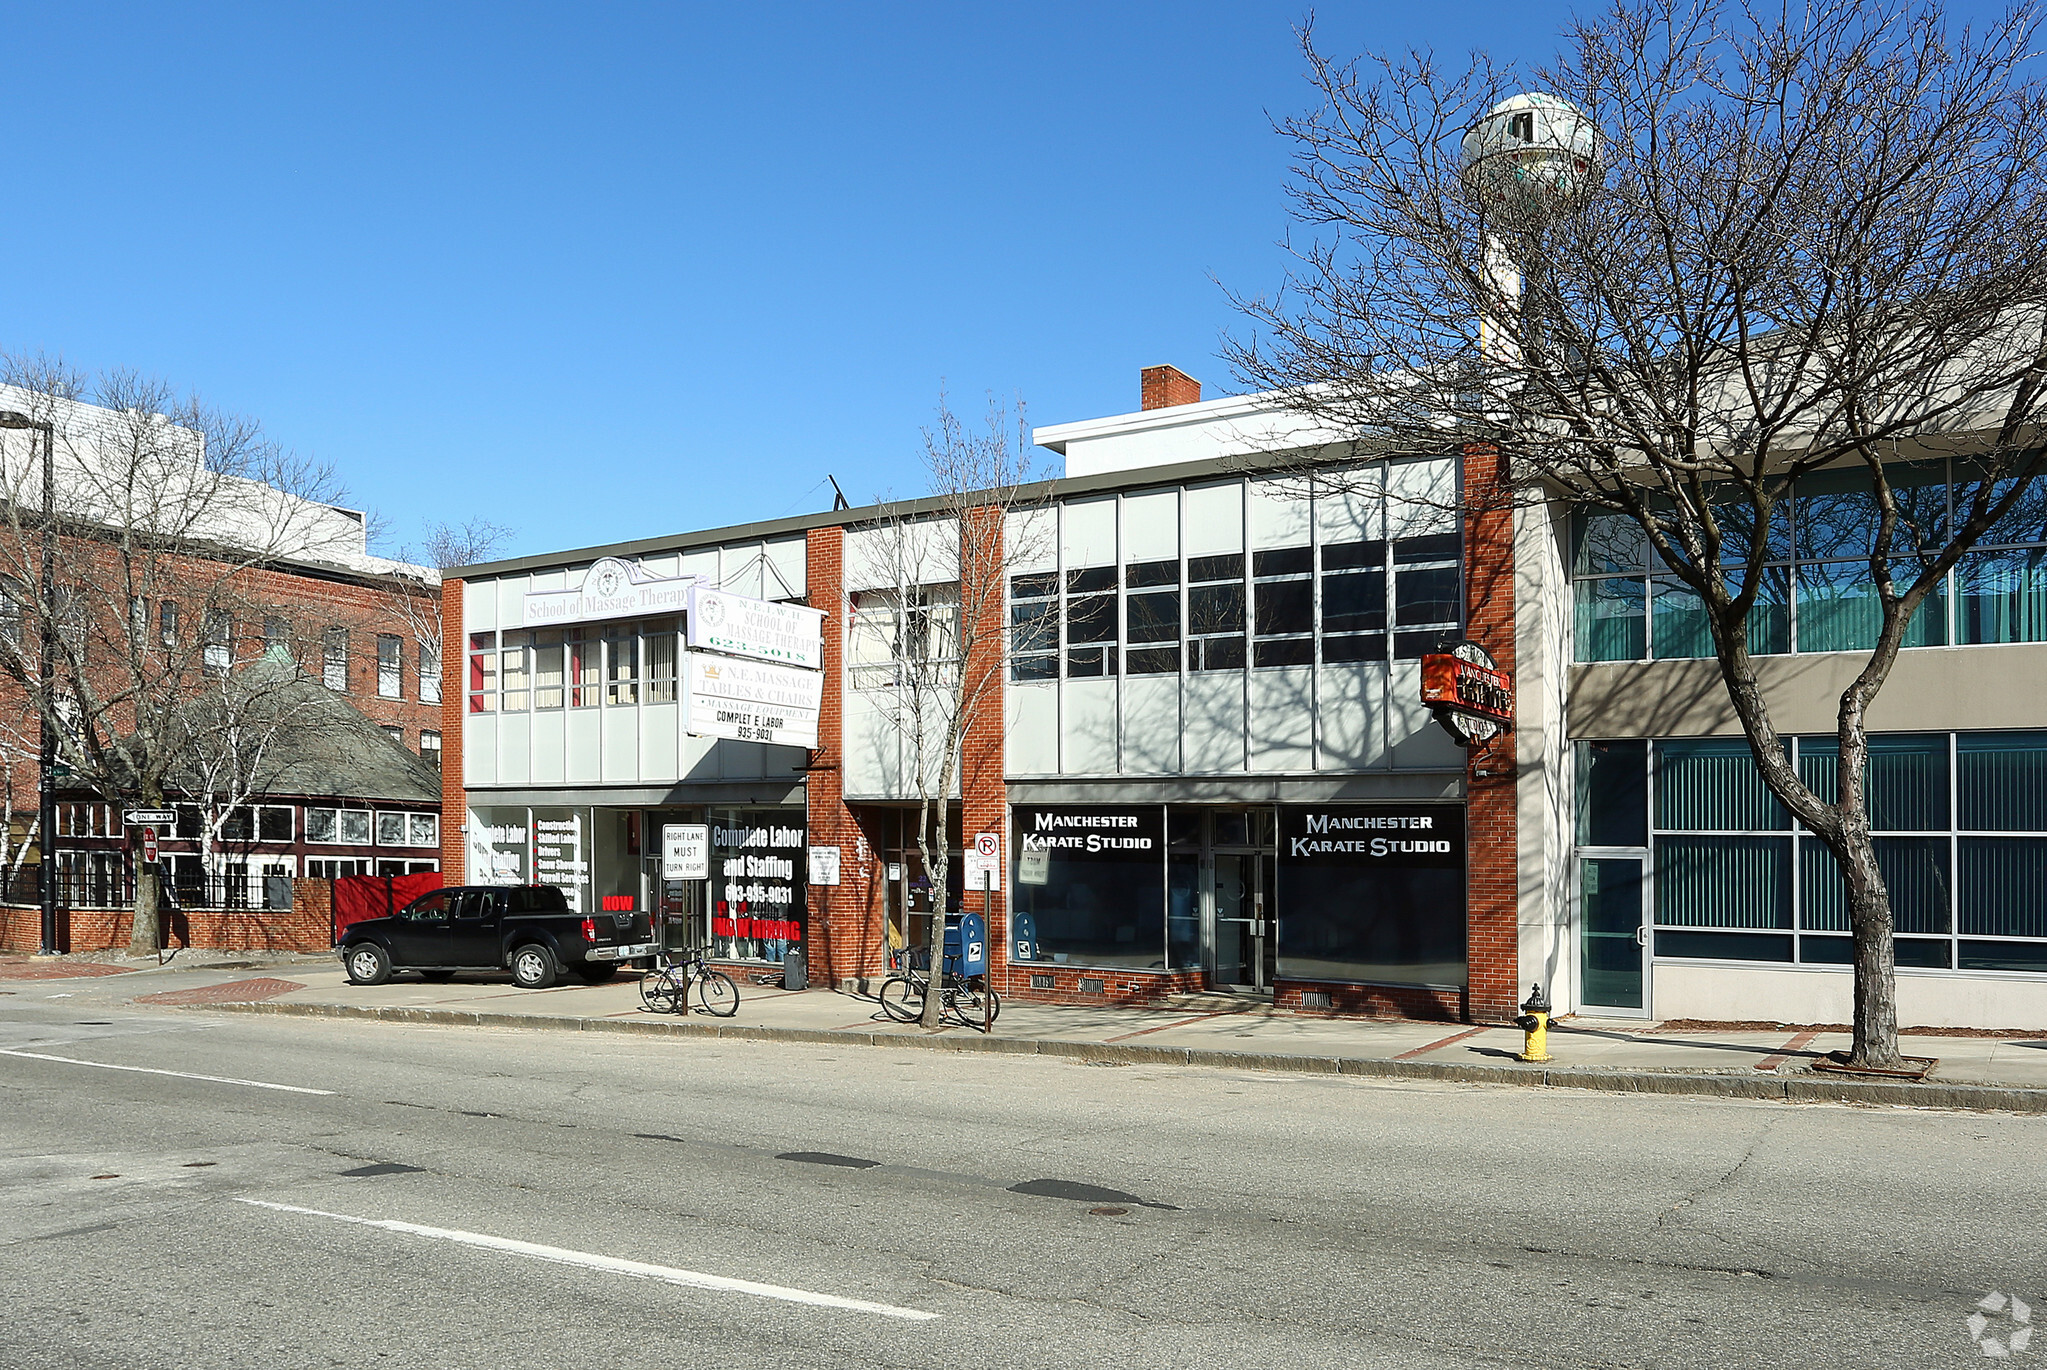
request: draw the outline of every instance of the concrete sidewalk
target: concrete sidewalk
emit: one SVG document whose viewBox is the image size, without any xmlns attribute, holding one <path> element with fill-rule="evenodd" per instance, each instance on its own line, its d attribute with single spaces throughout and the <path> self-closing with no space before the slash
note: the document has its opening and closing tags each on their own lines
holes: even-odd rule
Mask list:
<svg viewBox="0 0 2047 1370">
<path fill-rule="evenodd" d="M 992 1034 L 952 1026 L 935 1033 L 887 1019 L 874 1000 L 820 989 L 796 993 L 741 981 L 741 1007 L 731 1019 L 653 1014 L 642 1008 L 633 975 L 594 988 L 577 982 L 545 991 L 519 990 L 504 976 L 470 972 L 440 984 L 403 972 L 382 987 L 352 986 L 332 958 L 246 956 L 216 968 L 193 962 L 108 976 L 102 963 L 0 963 L 0 980 L 39 979 L 68 965 L 89 979 L 91 997 L 161 1006 L 412 1022 L 739 1037 L 761 1040 L 842 1041 L 877 1046 L 1057 1055 L 1109 1062 L 1186 1064 L 1635 1091 L 2047 1112 L 2047 1033 L 2034 1037 L 1907 1036 L 1905 1053 L 1940 1061 L 1926 1083 L 1847 1079 L 1813 1072 L 1811 1062 L 1848 1045 L 1846 1034 L 1780 1028 L 1767 1031 L 1676 1031 L 1636 1020 L 1568 1019 L 1551 1032 L 1552 1063 L 1532 1066 L 1515 1059 L 1523 1038 L 1515 1028 L 1335 1018 L 1208 996 L 1146 1008 L 1006 1003 Z"/>
</svg>

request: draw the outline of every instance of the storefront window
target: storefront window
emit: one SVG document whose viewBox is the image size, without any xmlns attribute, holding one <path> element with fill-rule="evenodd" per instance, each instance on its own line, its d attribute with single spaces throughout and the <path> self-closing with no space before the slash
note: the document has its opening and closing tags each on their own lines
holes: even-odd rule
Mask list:
<svg viewBox="0 0 2047 1370">
<path fill-rule="evenodd" d="M 800 945 L 804 936 L 805 898 L 806 816 L 802 807 L 710 810 L 712 929 L 714 954 L 722 958 L 779 962 L 791 948 Z"/>
<path fill-rule="evenodd" d="M 1163 808 L 1152 806 L 1102 808 L 1019 806 L 1013 809 L 1017 870 L 1011 944 L 1031 944 L 1037 961 L 1161 971 L 1167 967 L 1165 825 Z"/>
<path fill-rule="evenodd" d="M 1465 833 L 1463 808 L 1457 804 L 1404 807 L 1282 807 L 1278 813 L 1277 964 L 1279 976 L 1291 979 L 1462 987 L 1466 981 Z"/>
</svg>

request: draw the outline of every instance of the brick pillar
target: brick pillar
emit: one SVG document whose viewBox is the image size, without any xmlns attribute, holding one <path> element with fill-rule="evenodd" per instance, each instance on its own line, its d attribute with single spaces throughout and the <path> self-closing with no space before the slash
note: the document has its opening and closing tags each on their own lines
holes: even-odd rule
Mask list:
<svg viewBox="0 0 2047 1370">
<path fill-rule="evenodd" d="M 441 865 L 445 884 L 463 884 L 466 877 L 466 837 L 463 829 L 468 817 L 463 769 L 464 746 L 463 729 L 467 700 L 465 693 L 467 658 L 463 621 L 463 580 L 444 578 L 441 588 L 441 692 L 442 778 Z"/>
<path fill-rule="evenodd" d="M 970 687 L 961 758 L 961 797 L 963 841 L 970 849 L 979 833 L 998 833 L 1005 862 L 1001 888 L 985 895 L 967 890 L 961 908 L 983 912 L 988 927 L 990 978 L 1003 976 L 1007 968 L 1006 897 L 1010 871 L 1005 770 L 1005 552 L 1006 516 L 1001 508 L 981 507 L 966 511 L 961 530 L 962 612 L 973 616 L 971 649 L 963 667 Z"/>
<path fill-rule="evenodd" d="M 1467 890 L 1468 1012 L 1473 1021 L 1502 1021 L 1518 1013 L 1518 874 L 1514 735 L 1510 733 L 1470 749 L 1467 761 L 1468 886 Z M 1462 452 L 1465 505 L 1467 636 L 1491 653 L 1500 670 L 1511 675 L 1515 669 L 1513 519 L 1504 456 L 1490 444 L 1467 444 Z"/>
<path fill-rule="evenodd" d="M 823 626 L 824 660 L 818 746 L 812 754 L 806 786 L 808 840 L 812 845 L 840 847 L 840 886 L 809 886 L 807 893 L 806 953 L 812 980 L 834 989 L 848 981 L 880 978 L 883 962 L 878 856 L 865 840 L 857 819 L 844 802 L 843 741 L 847 599 L 844 589 L 844 529 L 826 526 L 807 532 L 806 573 L 808 604 L 827 613 Z"/>
</svg>

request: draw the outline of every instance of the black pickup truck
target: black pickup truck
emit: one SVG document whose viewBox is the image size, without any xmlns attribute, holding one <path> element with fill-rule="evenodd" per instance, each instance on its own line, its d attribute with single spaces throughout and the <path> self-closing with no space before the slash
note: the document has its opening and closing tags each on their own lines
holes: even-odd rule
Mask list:
<svg viewBox="0 0 2047 1370">
<path fill-rule="evenodd" d="M 611 977 L 622 962 L 653 955 L 656 950 L 647 914 L 625 912 L 584 915 L 571 911 L 560 888 L 539 886 L 455 886 L 429 891 L 391 916 L 354 922 L 344 930 L 336 947 L 352 984 L 383 984 L 395 970 L 418 970 L 429 979 L 444 979 L 463 969 L 509 969 L 518 986 L 536 989 L 550 987 L 567 971 L 594 985 Z"/>
</svg>

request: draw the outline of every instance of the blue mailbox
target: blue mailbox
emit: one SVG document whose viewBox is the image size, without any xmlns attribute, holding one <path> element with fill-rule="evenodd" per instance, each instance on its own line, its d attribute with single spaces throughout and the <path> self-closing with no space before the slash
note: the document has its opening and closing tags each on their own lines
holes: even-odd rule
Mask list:
<svg viewBox="0 0 2047 1370">
<path fill-rule="evenodd" d="M 1010 930 L 1011 960 L 1018 962 L 1028 962 L 1037 960 L 1037 942 L 1034 917 L 1029 911 L 1020 911 L 1012 914 Z"/>
<path fill-rule="evenodd" d="M 948 970 L 961 975 L 977 976 L 987 974 L 987 951 L 985 919 L 980 913 L 969 913 L 947 916 L 945 936 L 945 953 Z"/>
</svg>

